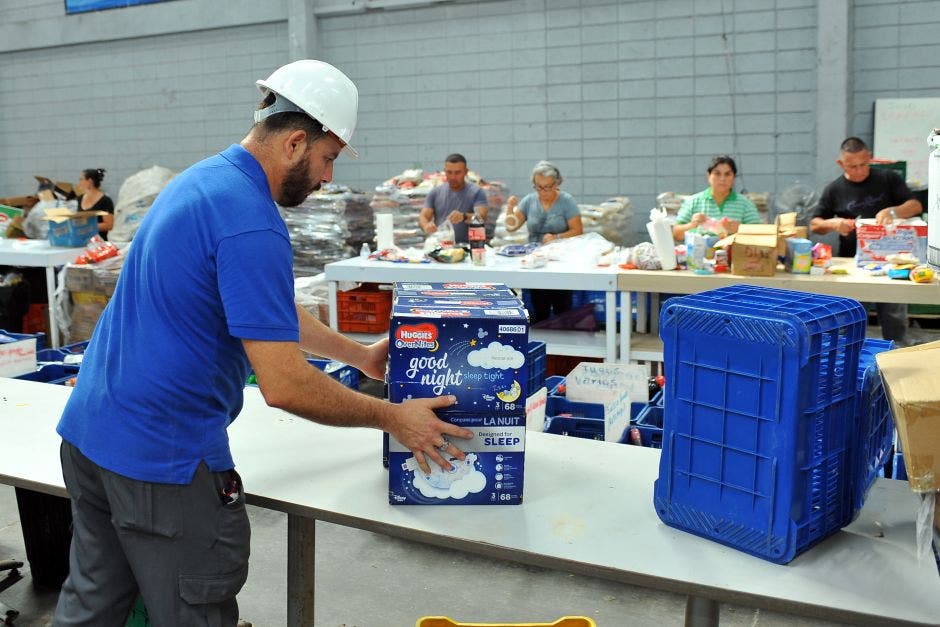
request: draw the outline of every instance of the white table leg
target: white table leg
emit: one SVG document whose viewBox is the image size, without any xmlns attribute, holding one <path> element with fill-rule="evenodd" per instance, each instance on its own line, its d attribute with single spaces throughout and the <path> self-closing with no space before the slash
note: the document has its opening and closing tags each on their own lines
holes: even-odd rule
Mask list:
<svg viewBox="0 0 940 627">
<path fill-rule="evenodd" d="M 606 362 L 614 364 L 617 360 L 617 347 L 616 343 L 617 329 L 616 303 L 617 295 L 617 291 L 607 291 L 605 295 L 605 318 Z"/>
<path fill-rule="evenodd" d="M 314 623 L 315 527 L 315 519 L 288 513 L 287 562 L 287 622 L 290 627 L 312 627 Z"/>
<path fill-rule="evenodd" d="M 632 326 L 632 303 L 633 293 L 625 291 L 620 292 L 621 299 L 620 322 L 620 361 L 625 363 L 630 361 Z"/>
<path fill-rule="evenodd" d="M 636 292 L 637 302 L 636 308 L 637 312 L 637 333 L 647 333 L 647 305 L 646 294 L 642 292 Z"/>
<path fill-rule="evenodd" d="M 59 348 L 59 330 L 56 312 L 55 299 L 55 268 L 52 266 L 46 266 L 46 280 L 48 307 L 50 328 L 49 331 L 49 348 Z"/>
</svg>

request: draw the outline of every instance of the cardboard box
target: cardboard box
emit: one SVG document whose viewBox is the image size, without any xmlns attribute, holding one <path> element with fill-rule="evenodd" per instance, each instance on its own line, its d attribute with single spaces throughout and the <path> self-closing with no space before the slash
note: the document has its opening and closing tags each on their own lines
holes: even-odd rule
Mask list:
<svg viewBox="0 0 940 627">
<path fill-rule="evenodd" d="M 940 341 L 921 345 L 879 353 L 875 357 L 885 388 L 900 439 L 910 486 L 915 492 L 930 492 L 940 490 L 940 380 L 937 376 L 935 368 L 940 359 Z"/>
<path fill-rule="evenodd" d="M 474 438 L 454 442 L 467 456 L 465 461 L 449 459 L 454 469 L 446 471 L 429 461 L 430 473 L 422 472 L 412 452 L 393 438 L 388 438 L 389 503 L 399 505 L 512 505 L 522 503 L 525 458 L 526 398 L 524 391 L 527 381 L 528 319 L 522 304 L 503 285 L 432 285 L 396 284 L 389 333 L 389 366 L 387 378 L 390 401 L 399 403 L 408 399 L 455 395 L 457 404 L 436 412 L 440 419 L 472 430 Z"/>
<path fill-rule="evenodd" d="M 922 262 L 926 262 L 927 240 L 927 224 L 920 217 L 896 221 L 889 225 L 877 225 L 874 219 L 856 219 L 857 246 L 855 259 L 858 266 L 863 266 L 870 263 L 884 263 L 889 256 L 901 253 L 909 253 Z"/>
<path fill-rule="evenodd" d="M 51 246 L 76 247 L 84 246 L 98 231 L 97 222 L 98 215 L 106 215 L 106 212 L 98 211 L 83 211 L 73 212 L 66 208 L 52 208 L 46 210 L 43 219 L 49 222 L 48 236 Z"/>
<path fill-rule="evenodd" d="M 754 224 L 750 225 L 742 224 L 736 233 L 717 242 L 716 247 L 726 247 L 730 250 L 731 264 L 731 273 L 736 275 L 753 276 L 774 276 L 777 263 L 778 237 L 777 226 L 772 224 Z"/>
<path fill-rule="evenodd" d="M 35 371 L 37 366 L 37 350 L 35 337 L 24 337 L 20 334 L 8 334 L 0 333 L 0 377 L 14 377 Z"/>
<path fill-rule="evenodd" d="M 38 196 L 33 195 L 28 196 L 16 196 L 0 198 L 0 204 L 16 208 L 24 209 L 28 209 L 35 205 L 39 200 Z"/>
</svg>

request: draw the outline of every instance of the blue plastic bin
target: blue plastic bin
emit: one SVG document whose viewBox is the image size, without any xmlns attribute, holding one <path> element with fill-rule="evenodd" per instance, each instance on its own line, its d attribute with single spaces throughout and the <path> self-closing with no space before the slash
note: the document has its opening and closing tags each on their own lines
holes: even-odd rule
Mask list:
<svg viewBox="0 0 940 627">
<path fill-rule="evenodd" d="M 544 432 L 590 439 L 605 440 L 605 430 L 604 409 L 602 404 L 569 401 L 563 396 L 554 396 L 550 395 L 547 399 Z"/>
<path fill-rule="evenodd" d="M 79 366 L 59 363 L 49 363 L 39 366 L 35 371 L 14 377 L 23 380 L 34 381 L 55 384 L 63 384 L 79 374 Z"/>
<path fill-rule="evenodd" d="M 308 363 L 315 366 L 341 383 L 345 386 L 354 389 L 358 389 L 359 379 L 359 371 L 355 368 L 341 362 L 326 359 L 308 358 Z M 251 372 L 249 378 L 255 373 Z M 249 385 L 256 385 L 254 382 Z"/>
<path fill-rule="evenodd" d="M 841 528 L 854 514 L 849 459 L 854 430 L 858 361 L 866 324 L 865 309 L 852 299 L 744 285 L 735 285 L 666 301 L 661 321 L 666 381 L 663 444 L 659 477 L 654 486 L 654 508 L 665 523 L 777 563 L 787 563 L 803 551 Z"/>
<path fill-rule="evenodd" d="M 36 350 L 38 351 L 45 348 L 45 334 L 41 332 L 33 334 L 26 334 L 9 332 L 4 330 L 0 330 L 0 335 L 4 335 L 9 337 L 16 341 L 25 339 L 34 338 L 36 339 Z"/>
<path fill-rule="evenodd" d="M 894 341 L 866 338 L 863 342 L 860 352 L 857 383 L 858 395 L 855 438 L 851 462 L 855 465 L 851 472 L 855 515 L 862 508 L 869 489 L 882 470 L 891 455 L 895 432 L 889 405 L 874 356 L 881 352 L 894 349 Z"/>
<path fill-rule="evenodd" d="M 537 341 L 530 341 L 527 349 L 526 360 L 528 372 L 526 388 L 526 399 L 545 385 L 547 362 L 547 354 L 545 342 Z"/>
<path fill-rule="evenodd" d="M 662 445 L 664 410 L 664 395 L 663 390 L 659 390 L 648 404 L 634 403 L 631 408 L 631 427 L 636 428 L 640 435 L 641 445 L 647 447 L 661 449 Z M 624 433 L 619 442 L 623 444 L 633 444 L 630 440 L 630 428 Z M 635 406 L 639 406 L 639 411 L 634 413 Z"/>
</svg>

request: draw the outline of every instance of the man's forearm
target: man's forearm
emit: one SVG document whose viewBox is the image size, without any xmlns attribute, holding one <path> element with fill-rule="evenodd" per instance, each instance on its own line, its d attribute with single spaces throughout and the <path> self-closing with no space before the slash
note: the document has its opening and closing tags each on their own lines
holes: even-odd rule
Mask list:
<svg viewBox="0 0 940 627">
<path fill-rule="evenodd" d="M 307 310 L 297 305 L 297 310 L 300 327 L 300 347 L 303 351 L 339 361 L 358 367 L 364 357 L 364 346 L 335 331 L 323 323 Z"/>
</svg>

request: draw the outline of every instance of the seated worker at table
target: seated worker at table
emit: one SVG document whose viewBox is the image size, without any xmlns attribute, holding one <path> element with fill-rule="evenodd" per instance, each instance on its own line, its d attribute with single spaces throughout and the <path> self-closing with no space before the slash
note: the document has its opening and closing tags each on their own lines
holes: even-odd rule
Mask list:
<svg viewBox="0 0 940 627">
<path fill-rule="evenodd" d="M 449 220 L 453 226 L 456 243 L 468 243 L 468 225 L 475 213 L 483 223 L 486 219 L 487 211 L 486 196 L 480 187 L 465 180 L 468 170 L 466 158 L 457 152 L 445 158 L 444 171 L 446 182 L 433 188 L 426 198 L 425 204 L 419 215 L 419 225 L 424 232 L 430 234 L 436 232 L 439 226 Z"/>
<path fill-rule="evenodd" d="M 834 231 L 839 233 L 839 257 L 854 257 L 857 244 L 855 226 L 855 218 L 874 218 L 878 224 L 889 224 L 896 219 L 903 219 L 920 215 L 924 211 L 921 203 L 914 198 L 910 190 L 900 176 L 892 170 L 870 168 L 872 153 L 864 141 L 856 137 L 849 137 L 841 143 L 839 158 L 836 162 L 843 171 L 843 175 L 828 184 L 822 192 L 809 225 L 812 232 L 822 234 Z M 903 303 L 875 303 L 884 339 L 894 340 L 900 345 L 905 345 L 907 324 L 907 305 Z"/>
<path fill-rule="evenodd" d="M 673 230 L 674 239 L 680 242 L 684 241 L 686 231 L 699 226 L 709 218 L 720 220 L 728 234 L 736 233 L 739 224 L 757 224 L 761 221 L 755 205 L 746 197 L 735 192 L 733 187 L 737 171 L 736 163 L 730 156 L 720 155 L 712 158 L 707 168 L 708 188 L 687 198 L 680 207 Z"/>
<path fill-rule="evenodd" d="M 79 205 L 78 209 L 82 211 L 105 211 L 107 215 L 98 216 L 98 231 L 101 238 L 107 240 L 109 231 L 113 228 L 114 220 L 114 204 L 111 198 L 104 194 L 100 188 L 106 170 L 99 168 L 83 170 L 79 178 L 77 187 L 79 196 L 78 201 Z"/>
<path fill-rule="evenodd" d="M 443 455 L 466 458 L 444 435 L 467 439 L 473 432 L 439 420 L 432 410 L 454 404 L 454 396 L 419 399 L 393 404 L 349 389 L 305 361 L 304 351 L 343 361 L 380 380 L 389 354 L 387 339 L 365 347 L 332 330 L 295 303 L 291 241 L 277 206 L 295 207 L 332 178 L 334 163 L 342 151 L 357 156 L 349 145 L 357 121 L 358 91 L 348 76 L 327 63 L 299 59 L 257 82 L 263 96 L 248 134 L 239 142 L 183 171 L 160 192 L 137 231 L 115 291 L 98 322 L 84 356 L 81 373 L 56 429 L 63 439 L 60 454 L 66 488 L 72 500 L 73 529 L 68 577 L 63 585 L 53 621 L 56 626 L 124 625 L 139 591 L 154 625 L 237 625 L 237 595 L 249 574 L 250 532 L 244 488 L 235 467 L 227 431 L 242 410 L 245 379 L 252 368 L 266 404 L 305 419 L 339 427 L 370 427 L 385 430 L 412 451 L 418 464 L 428 474 L 431 461 L 447 471 L 453 467 Z M 318 442 L 311 435 L 310 458 L 317 456 Z M 279 451 L 270 451 L 274 465 Z"/>
<path fill-rule="evenodd" d="M 506 229 L 512 233 L 524 224 L 528 225 L 530 243 L 546 243 L 583 234 L 583 227 L 580 212 L 573 197 L 559 188 L 563 180 L 558 168 L 549 161 L 540 161 L 532 170 L 531 178 L 535 192 L 525 196 L 521 201 L 514 195 L 507 198 L 506 213 Z M 571 309 L 572 292 L 568 290 L 540 290 L 532 289 L 531 294 L 533 309 L 531 322 L 535 323 Z"/>
</svg>

